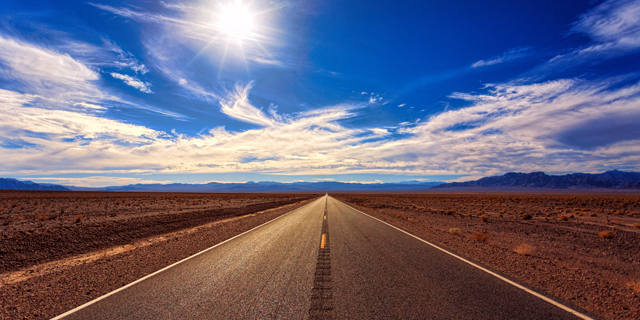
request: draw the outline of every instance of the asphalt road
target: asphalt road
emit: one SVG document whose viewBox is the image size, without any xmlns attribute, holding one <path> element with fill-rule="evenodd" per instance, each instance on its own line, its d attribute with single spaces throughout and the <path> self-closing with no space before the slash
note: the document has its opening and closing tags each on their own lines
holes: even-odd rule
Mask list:
<svg viewBox="0 0 640 320">
<path fill-rule="evenodd" d="M 324 198 L 186 260 L 143 280 L 64 315 L 64 319 L 309 319 L 333 318 L 338 319 L 579 319 L 579 317 L 407 234 L 359 212 L 330 197 Z"/>
</svg>

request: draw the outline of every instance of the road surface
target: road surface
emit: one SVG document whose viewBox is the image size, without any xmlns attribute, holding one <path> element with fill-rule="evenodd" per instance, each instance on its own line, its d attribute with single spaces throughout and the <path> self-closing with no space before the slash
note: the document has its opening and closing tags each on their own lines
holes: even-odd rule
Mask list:
<svg viewBox="0 0 640 320">
<path fill-rule="evenodd" d="M 65 319 L 343 319 L 589 319 L 584 315 L 535 295 L 406 233 L 381 222 L 327 196 L 257 228 L 207 250 L 125 287 L 61 315 Z"/>
</svg>

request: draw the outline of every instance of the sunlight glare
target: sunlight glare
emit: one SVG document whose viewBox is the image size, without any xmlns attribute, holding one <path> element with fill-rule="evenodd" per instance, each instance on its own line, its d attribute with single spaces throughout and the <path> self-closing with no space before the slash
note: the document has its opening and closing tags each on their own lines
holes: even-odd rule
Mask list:
<svg viewBox="0 0 640 320">
<path fill-rule="evenodd" d="M 230 37 L 239 41 L 246 39 L 250 36 L 254 25 L 254 15 L 249 11 L 248 7 L 243 5 L 240 1 L 235 1 L 226 6 L 223 6 L 218 19 L 218 27 L 220 31 L 226 34 Z"/>
</svg>

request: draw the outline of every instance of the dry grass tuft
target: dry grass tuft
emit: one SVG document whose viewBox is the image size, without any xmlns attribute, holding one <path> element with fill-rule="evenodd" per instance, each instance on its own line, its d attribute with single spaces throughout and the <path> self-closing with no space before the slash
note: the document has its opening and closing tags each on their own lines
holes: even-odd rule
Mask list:
<svg viewBox="0 0 640 320">
<path fill-rule="evenodd" d="M 490 217 L 486 214 L 484 214 L 480 216 L 481 220 L 486 223 L 487 221 L 488 223 L 488 218 Z"/>
<path fill-rule="evenodd" d="M 472 239 L 481 243 L 483 243 L 487 242 L 490 237 L 490 234 L 486 232 L 477 232 L 472 235 Z"/>
<path fill-rule="evenodd" d="M 591 217 L 597 217 L 597 213 L 593 212 L 592 212 L 588 215 Z"/>
<path fill-rule="evenodd" d="M 461 231 L 460 228 L 451 228 L 447 231 L 450 233 L 454 235 L 460 235 Z"/>
<path fill-rule="evenodd" d="M 602 238 L 605 239 L 611 239 L 616 236 L 616 232 L 612 230 L 603 230 L 605 231 L 600 231 L 598 235 Z"/>
<path fill-rule="evenodd" d="M 527 244 L 521 244 L 513 250 L 515 252 L 519 254 L 527 256 L 532 254 L 535 249 L 535 247 L 531 245 Z"/>
<path fill-rule="evenodd" d="M 406 218 L 404 214 L 402 212 L 398 212 L 395 217 L 399 219 L 404 219 Z"/>
<path fill-rule="evenodd" d="M 634 223 L 633 226 L 637 228 L 640 228 L 640 223 Z"/>
<path fill-rule="evenodd" d="M 559 220 L 564 221 L 568 221 L 570 217 L 565 215 L 559 215 L 558 218 Z"/>
<path fill-rule="evenodd" d="M 74 223 L 79 223 L 84 220 L 84 215 L 80 214 L 74 217 Z"/>
</svg>

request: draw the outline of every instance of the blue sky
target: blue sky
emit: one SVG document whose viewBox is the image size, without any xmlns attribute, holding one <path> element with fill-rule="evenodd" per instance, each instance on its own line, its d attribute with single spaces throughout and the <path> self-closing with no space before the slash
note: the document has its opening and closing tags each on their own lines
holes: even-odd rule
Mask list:
<svg viewBox="0 0 640 320">
<path fill-rule="evenodd" d="M 457 181 L 510 172 L 544 171 L 548 173 L 597 172 L 614 169 L 640 171 L 640 1 L 235 1 L 24 1 L 5 1 L 0 3 L 0 176 L 83 186 L 98 186 L 153 182 L 264 181 L 334 181 L 391 182 L 408 180 Z"/>
</svg>

